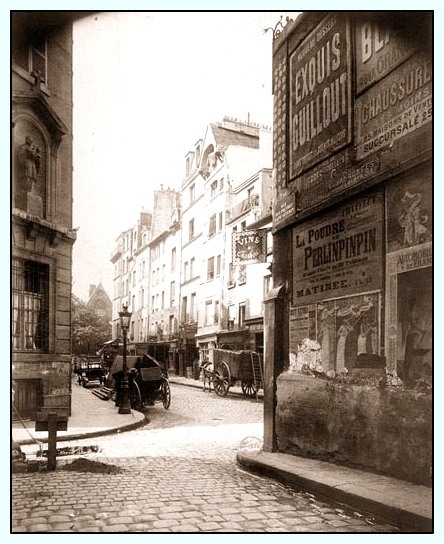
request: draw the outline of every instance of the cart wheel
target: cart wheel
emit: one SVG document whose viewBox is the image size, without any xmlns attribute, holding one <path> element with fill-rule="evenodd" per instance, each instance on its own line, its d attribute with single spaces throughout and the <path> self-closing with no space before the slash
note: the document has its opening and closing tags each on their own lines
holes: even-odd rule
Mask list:
<svg viewBox="0 0 444 544">
<path fill-rule="evenodd" d="M 225 396 L 228 392 L 231 382 L 231 377 L 229 368 L 227 364 L 222 361 L 216 367 L 213 376 L 213 386 L 216 393 L 220 396 Z"/>
<path fill-rule="evenodd" d="M 131 408 L 136 410 L 140 410 L 142 407 L 142 399 L 140 389 L 137 383 L 138 382 L 133 381 L 130 387 L 130 400 Z"/>
<path fill-rule="evenodd" d="M 254 383 L 250 381 L 242 381 L 241 386 L 243 392 L 245 396 L 250 397 L 255 397 L 257 393 L 257 389 Z"/>
<path fill-rule="evenodd" d="M 169 409 L 171 402 L 171 393 L 169 384 L 168 379 L 164 378 L 162 379 L 161 388 L 162 402 L 165 409 Z"/>
</svg>

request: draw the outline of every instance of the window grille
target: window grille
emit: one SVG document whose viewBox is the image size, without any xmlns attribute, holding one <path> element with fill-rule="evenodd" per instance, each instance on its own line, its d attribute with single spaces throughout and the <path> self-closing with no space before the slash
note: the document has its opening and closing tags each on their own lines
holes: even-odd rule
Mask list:
<svg viewBox="0 0 444 544">
<path fill-rule="evenodd" d="M 47 351 L 49 342 L 49 266 L 41 263 L 23 259 L 12 259 L 12 349 L 32 351 Z"/>
</svg>

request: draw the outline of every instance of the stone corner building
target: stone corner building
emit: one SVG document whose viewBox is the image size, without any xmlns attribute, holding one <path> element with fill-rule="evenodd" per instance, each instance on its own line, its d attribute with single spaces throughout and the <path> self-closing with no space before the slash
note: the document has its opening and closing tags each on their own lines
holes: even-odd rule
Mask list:
<svg viewBox="0 0 444 544">
<path fill-rule="evenodd" d="M 266 343 L 265 449 L 339 462 L 430 486 L 432 458 L 432 107 L 432 12 L 305 12 L 275 35 L 273 46 L 274 152 L 273 246 L 274 250 L 273 291 L 265 302 Z"/>
<path fill-rule="evenodd" d="M 72 227 L 72 26 L 75 19 L 81 16 L 79 12 L 39 12 L 11 11 L 12 125 L 11 147 L 12 197 L 12 292 L 11 335 L 14 418 L 34 418 L 37 412 L 55 411 L 69 415 L 71 394 L 70 348 L 72 247 L 76 237 Z"/>
</svg>

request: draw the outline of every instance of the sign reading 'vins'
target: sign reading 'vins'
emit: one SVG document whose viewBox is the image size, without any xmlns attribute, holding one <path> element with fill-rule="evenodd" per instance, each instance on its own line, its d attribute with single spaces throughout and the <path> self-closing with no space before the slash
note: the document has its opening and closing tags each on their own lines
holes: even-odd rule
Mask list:
<svg viewBox="0 0 444 544">
<path fill-rule="evenodd" d="M 326 215 L 320 220 L 309 222 L 301 229 L 295 229 L 293 242 L 294 256 L 294 284 L 293 303 L 303 303 L 381 289 L 382 279 L 382 195 L 378 190 L 339 207 L 333 212 Z"/>
<path fill-rule="evenodd" d="M 290 168 L 290 178 L 293 178 L 349 142 L 351 117 L 349 28 L 345 17 L 333 14 L 321 22 L 306 38 L 290 57 L 290 136 L 289 140 Z"/>
<path fill-rule="evenodd" d="M 239 265 L 254 264 L 264 262 L 266 262 L 267 255 L 266 240 L 268 229 L 260 229 L 232 233 L 232 243 L 233 265 Z"/>
</svg>

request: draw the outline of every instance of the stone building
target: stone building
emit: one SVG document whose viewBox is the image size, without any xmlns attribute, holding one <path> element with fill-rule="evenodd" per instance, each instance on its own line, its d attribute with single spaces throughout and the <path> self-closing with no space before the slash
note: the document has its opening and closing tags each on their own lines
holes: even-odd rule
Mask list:
<svg viewBox="0 0 444 544">
<path fill-rule="evenodd" d="M 98 285 L 90 285 L 89 292 L 89 297 L 87 302 L 86 307 L 94 312 L 94 314 L 102 318 L 106 321 L 111 322 L 112 314 L 112 303 L 110 298 L 101 283 Z M 111 326 L 110 328 L 110 334 L 111 332 Z"/>
<path fill-rule="evenodd" d="M 266 355 L 265 448 L 331 460 L 429 485 L 432 460 L 431 394 L 432 370 L 432 15 L 427 12 L 305 12 L 275 37 L 273 45 L 274 140 L 275 177 L 273 211 L 274 289 L 266 302 Z"/>
<path fill-rule="evenodd" d="M 74 21 L 81 16 L 80 12 L 40 12 L 12 11 L 11 18 L 12 77 L 11 81 L 12 107 L 11 169 L 12 173 L 12 301 L 11 324 L 12 348 L 12 375 L 14 394 L 14 417 L 34 418 L 37 412 L 57 411 L 70 414 L 71 384 L 70 351 L 72 247 L 76 237 L 72 224 L 72 26 Z"/>
</svg>

